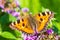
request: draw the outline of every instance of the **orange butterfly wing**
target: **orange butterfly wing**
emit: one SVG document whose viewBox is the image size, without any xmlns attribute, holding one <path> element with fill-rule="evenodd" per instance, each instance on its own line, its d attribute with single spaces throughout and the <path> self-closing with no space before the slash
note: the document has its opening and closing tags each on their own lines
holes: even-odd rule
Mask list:
<svg viewBox="0 0 60 40">
<path fill-rule="evenodd" d="M 51 17 L 53 16 L 52 12 L 45 12 L 37 14 L 34 16 L 35 21 L 36 19 L 37 28 L 36 26 L 37 32 L 39 32 L 44 29 L 46 25 L 50 18 Z"/>
<path fill-rule="evenodd" d="M 39 32 L 44 29 L 51 16 L 52 17 L 54 15 L 51 12 L 44 12 L 40 14 L 40 13 L 35 15 L 35 16 L 30 15 L 30 16 L 28 15 L 28 16 L 25 16 L 22 19 L 18 20 L 16 22 L 13 22 L 13 23 L 12 22 L 10 26 L 11 28 L 14 28 L 16 29 L 28 33 L 28 34 L 33 34 L 35 31 L 33 28 L 35 28 L 37 30 L 37 32 Z M 29 16 L 29 17 L 28 17 Z M 31 22 L 31 23 L 30 22 Z M 32 25 L 31 25 L 32 24 Z M 37 24 L 37 25 L 36 25 Z M 36 26 L 36 27 L 35 27 Z"/>
<path fill-rule="evenodd" d="M 18 20 L 15 22 L 14 22 L 9 26 L 19 30 L 23 32 L 26 32 L 28 34 L 33 34 L 34 32 L 34 31 L 31 27 L 28 21 L 29 21 L 27 17 L 23 17 L 22 19 Z"/>
</svg>

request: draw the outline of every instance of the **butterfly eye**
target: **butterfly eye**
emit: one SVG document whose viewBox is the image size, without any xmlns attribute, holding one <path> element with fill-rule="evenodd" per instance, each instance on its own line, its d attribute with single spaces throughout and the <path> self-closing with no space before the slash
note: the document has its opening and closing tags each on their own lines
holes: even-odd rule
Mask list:
<svg viewBox="0 0 60 40">
<path fill-rule="evenodd" d="M 18 25 L 20 22 L 20 20 L 17 20 Z"/>
<path fill-rule="evenodd" d="M 46 16 L 45 12 L 42 12 L 42 15 L 45 16 Z"/>
<path fill-rule="evenodd" d="M 43 21 L 42 17 L 41 19 L 40 17 L 40 21 Z"/>
</svg>

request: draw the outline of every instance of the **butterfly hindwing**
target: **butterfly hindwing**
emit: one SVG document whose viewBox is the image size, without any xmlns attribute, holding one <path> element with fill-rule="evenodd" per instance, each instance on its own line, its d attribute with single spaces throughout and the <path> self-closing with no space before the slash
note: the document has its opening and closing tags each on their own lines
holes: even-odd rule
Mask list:
<svg viewBox="0 0 60 40">
<path fill-rule="evenodd" d="M 23 17 L 22 19 L 15 21 L 17 22 L 12 22 L 12 24 L 11 25 L 15 28 L 19 30 L 28 34 L 33 34 L 34 33 L 33 29 L 32 29 L 28 19 L 27 17 Z"/>
</svg>

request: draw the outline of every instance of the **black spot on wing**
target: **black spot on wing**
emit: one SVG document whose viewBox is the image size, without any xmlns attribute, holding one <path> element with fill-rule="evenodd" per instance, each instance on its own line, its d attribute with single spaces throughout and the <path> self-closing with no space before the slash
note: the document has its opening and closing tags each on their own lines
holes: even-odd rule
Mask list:
<svg viewBox="0 0 60 40">
<path fill-rule="evenodd" d="M 25 25 L 23 22 L 22 26 L 24 27 Z"/>
<path fill-rule="evenodd" d="M 42 12 L 42 15 L 45 16 L 46 16 L 45 12 Z"/>
<path fill-rule="evenodd" d="M 22 22 L 24 22 L 24 19 L 22 19 Z"/>
<path fill-rule="evenodd" d="M 43 21 L 42 17 L 41 19 L 40 17 L 40 21 Z"/>
<path fill-rule="evenodd" d="M 49 12 L 46 13 L 49 15 Z"/>
<path fill-rule="evenodd" d="M 40 14 L 37 15 L 40 17 Z"/>
<path fill-rule="evenodd" d="M 20 20 L 17 20 L 18 25 L 20 22 Z"/>
</svg>

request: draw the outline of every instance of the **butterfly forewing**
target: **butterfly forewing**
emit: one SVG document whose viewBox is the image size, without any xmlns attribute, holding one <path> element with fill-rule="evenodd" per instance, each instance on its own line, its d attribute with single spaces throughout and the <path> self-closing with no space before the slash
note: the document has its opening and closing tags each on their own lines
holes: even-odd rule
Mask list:
<svg viewBox="0 0 60 40">
<path fill-rule="evenodd" d="M 44 29 L 47 23 L 52 15 L 52 13 L 50 12 L 41 12 L 43 13 L 39 13 L 34 16 L 35 21 L 36 19 L 37 29 L 36 27 L 37 31 L 38 32 L 39 32 Z"/>
<path fill-rule="evenodd" d="M 33 34 L 34 32 L 32 28 L 31 29 L 31 25 L 30 25 L 27 17 L 25 17 L 19 20 L 17 20 L 17 21 L 12 23 L 12 27 L 16 28 L 16 29 L 26 33 L 29 34 Z"/>
</svg>

